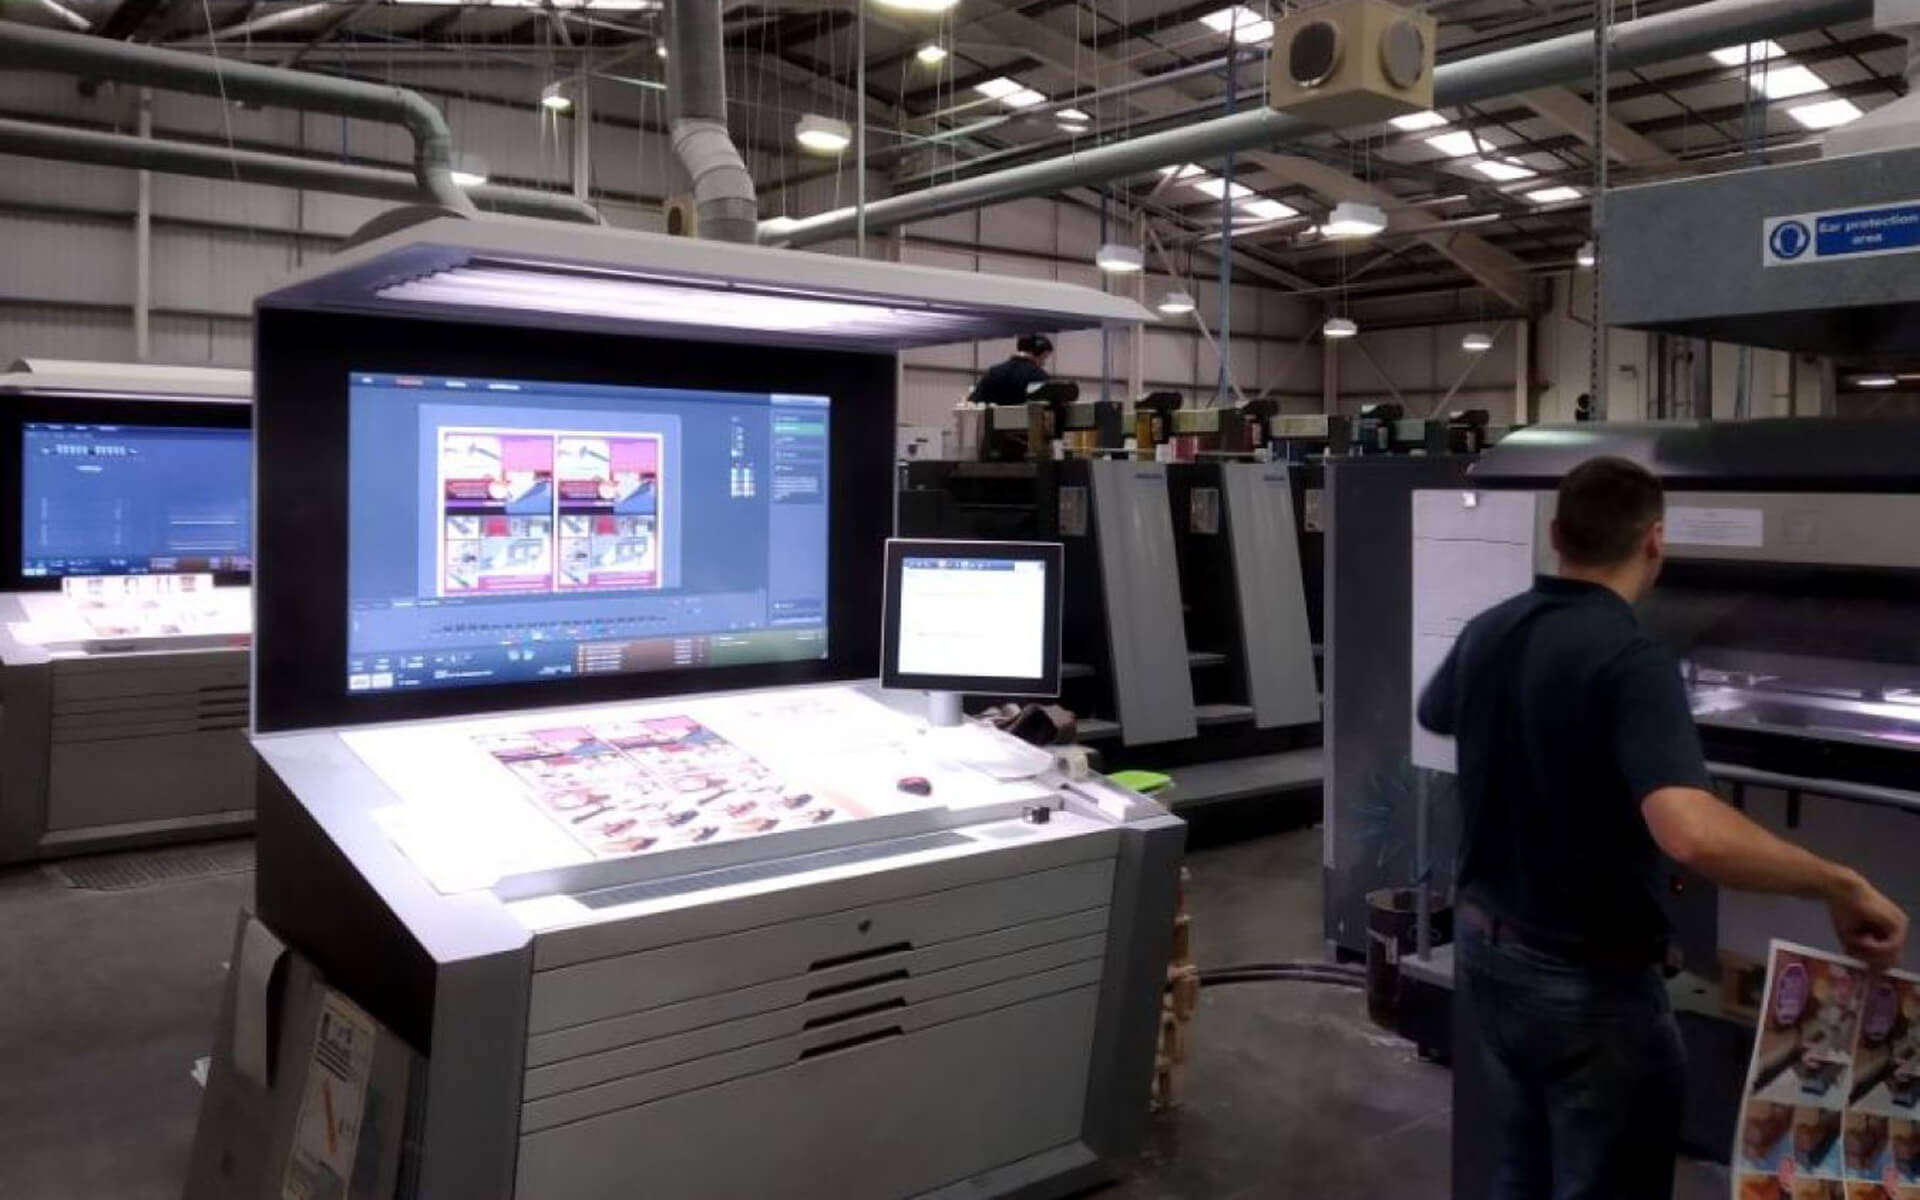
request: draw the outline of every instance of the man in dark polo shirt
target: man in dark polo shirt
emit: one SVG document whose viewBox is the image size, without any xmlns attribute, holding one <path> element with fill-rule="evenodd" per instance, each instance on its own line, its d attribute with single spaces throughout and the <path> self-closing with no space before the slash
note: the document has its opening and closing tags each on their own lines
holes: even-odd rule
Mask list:
<svg viewBox="0 0 1920 1200">
<path fill-rule="evenodd" d="M 988 370 L 977 383 L 971 398 L 978 403 L 991 406 L 1025 404 L 1034 386 L 1051 380 L 1046 365 L 1054 350 L 1052 342 L 1045 335 L 1029 334 L 1017 339 L 1014 355 Z"/>
<path fill-rule="evenodd" d="M 1560 572 L 1470 621 L 1419 702 L 1421 725 L 1456 739 L 1464 824 L 1459 868 L 1458 981 L 1488 1052 L 1501 1144 L 1494 1196 L 1502 1200 L 1656 1200 L 1670 1196 L 1682 1106 L 1683 1052 L 1659 968 L 1668 931 L 1656 899 L 1660 852 L 1727 888 L 1794 895 L 1826 903 L 1846 951 L 1882 969 L 1900 958 L 1907 917 L 1858 874 L 1775 837 L 1717 798 L 1711 786 L 1676 659 L 1639 632 L 1632 606 L 1652 585 L 1662 565 L 1664 500 L 1659 482 L 1636 464 L 1606 457 L 1583 464 L 1562 482 L 1552 534 Z"/>
</svg>

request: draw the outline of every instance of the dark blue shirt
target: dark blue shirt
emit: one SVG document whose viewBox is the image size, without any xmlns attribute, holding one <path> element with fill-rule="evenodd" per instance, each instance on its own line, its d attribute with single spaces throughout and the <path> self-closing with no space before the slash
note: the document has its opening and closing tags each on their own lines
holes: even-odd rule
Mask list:
<svg viewBox="0 0 1920 1200">
<path fill-rule="evenodd" d="M 1711 787 L 1678 663 L 1670 653 L 1640 633 L 1632 608 L 1611 589 L 1584 582 L 1542 576 L 1531 590 L 1498 605 L 1470 621 L 1419 701 L 1418 720 L 1431 732 L 1455 737 L 1464 823 L 1457 883 L 1464 898 L 1528 928 L 1602 948 L 1659 952 L 1668 930 L 1658 899 L 1660 855 L 1639 809 L 1644 798 L 1663 787 Z"/>
<path fill-rule="evenodd" d="M 1032 385 L 1048 382 L 1051 376 L 1035 360 L 1022 356 L 1016 356 L 989 369 L 978 382 L 971 397 L 978 403 L 995 406 L 1027 403 Z"/>
</svg>

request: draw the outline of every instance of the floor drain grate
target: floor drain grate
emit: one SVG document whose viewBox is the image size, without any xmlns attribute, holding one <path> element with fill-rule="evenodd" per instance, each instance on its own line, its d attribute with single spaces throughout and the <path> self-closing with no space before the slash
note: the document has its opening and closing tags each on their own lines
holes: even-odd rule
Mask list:
<svg viewBox="0 0 1920 1200">
<path fill-rule="evenodd" d="M 100 891 L 118 891 L 242 873 L 255 869 L 254 845 L 251 840 L 235 840 L 207 845 L 83 857 L 50 864 L 46 870 L 69 888 Z"/>
</svg>

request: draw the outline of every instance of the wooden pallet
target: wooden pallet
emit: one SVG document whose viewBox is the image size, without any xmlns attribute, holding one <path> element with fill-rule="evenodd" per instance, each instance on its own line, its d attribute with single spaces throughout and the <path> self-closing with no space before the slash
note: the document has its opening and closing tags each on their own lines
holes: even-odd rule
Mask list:
<svg viewBox="0 0 1920 1200">
<path fill-rule="evenodd" d="M 1758 1022 L 1765 985 L 1767 963 L 1722 949 L 1718 953 L 1721 988 L 1720 1005 L 1723 1014 L 1749 1022 Z"/>
<path fill-rule="evenodd" d="M 1183 867 L 1180 873 L 1172 946 L 1164 993 L 1152 1091 L 1152 1106 L 1157 1112 L 1174 1108 L 1183 1102 L 1190 1037 L 1190 1026 L 1197 1007 L 1200 989 L 1199 971 L 1192 958 L 1192 919 L 1187 902 L 1188 871 Z"/>
</svg>

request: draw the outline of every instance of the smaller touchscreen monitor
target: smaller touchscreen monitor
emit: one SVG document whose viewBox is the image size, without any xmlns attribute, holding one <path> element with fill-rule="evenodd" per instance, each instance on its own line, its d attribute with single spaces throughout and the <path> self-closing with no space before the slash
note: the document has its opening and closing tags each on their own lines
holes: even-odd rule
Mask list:
<svg viewBox="0 0 1920 1200">
<path fill-rule="evenodd" d="M 881 682 L 883 687 L 998 696 L 1054 697 L 1059 692 L 1064 548 L 1056 543 L 980 542 L 894 539 L 887 543 Z"/>
</svg>

